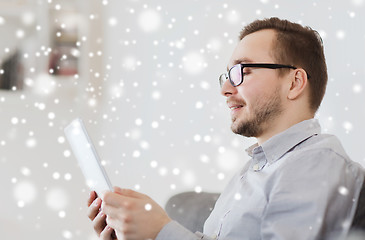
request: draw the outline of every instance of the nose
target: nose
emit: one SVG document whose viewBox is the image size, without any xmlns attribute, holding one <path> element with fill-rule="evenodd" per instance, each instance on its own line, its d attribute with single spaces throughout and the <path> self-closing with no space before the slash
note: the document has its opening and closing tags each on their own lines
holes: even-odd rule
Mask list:
<svg viewBox="0 0 365 240">
<path fill-rule="evenodd" d="M 223 84 L 221 88 L 221 94 L 226 97 L 228 97 L 236 93 L 237 91 L 236 87 L 232 86 L 232 85 L 228 79 L 223 83 Z"/>
</svg>

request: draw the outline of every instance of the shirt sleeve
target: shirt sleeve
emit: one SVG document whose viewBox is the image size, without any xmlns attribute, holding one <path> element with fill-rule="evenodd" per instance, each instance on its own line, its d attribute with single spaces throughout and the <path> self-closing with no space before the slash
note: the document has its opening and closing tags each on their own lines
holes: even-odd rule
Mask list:
<svg viewBox="0 0 365 240">
<path fill-rule="evenodd" d="M 304 153 L 295 160 L 295 164 L 288 162 L 278 170 L 275 177 L 268 187 L 271 189 L 268 201 L 262 221 L 261 232 L 263 240 L 270 239 L 295 239 L 299 240 L 310 239 L 342 239 L 348 232 L 356 207 L 354 200 L 358 198 L 363 179 L 363 173 L 349 161 L 329 150 L 323 151 Z"/>
<path fill-rule="evenodd" d="M 172 221 L 170 222 L 164 226 L 157 236 L 155 240 L 214 240 L 213 238 L 209 238 L 209 237 L 199 232 L 194 233 L 190 231 L 177 222 L 176 221 Z"/>
</svg>

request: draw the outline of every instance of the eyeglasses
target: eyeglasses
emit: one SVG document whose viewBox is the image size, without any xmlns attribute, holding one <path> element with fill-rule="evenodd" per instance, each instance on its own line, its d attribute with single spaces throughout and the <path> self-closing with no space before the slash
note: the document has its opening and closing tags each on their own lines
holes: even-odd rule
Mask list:
<svg viewBox="0 0 365 240">
<path fill-rule="evenodd" d="M 269 63 L 247 63 L 245 64 L 238 64 L 229 69 L 228 73 L 224 73 L 220 75 L 219 80 L 220 86 L 222 87 L 226 80 L 229 79 L 230 83 L 235 87 L 239 86 L 244 81 L 244 77 L 247 73 L 248 72 L 244 72 L 244 68 L 247 67 L 261 68 L 276 69 L 283 68 L 298 69 L 295 67 L 290 65 L 286 65 Z"/>
</svg>

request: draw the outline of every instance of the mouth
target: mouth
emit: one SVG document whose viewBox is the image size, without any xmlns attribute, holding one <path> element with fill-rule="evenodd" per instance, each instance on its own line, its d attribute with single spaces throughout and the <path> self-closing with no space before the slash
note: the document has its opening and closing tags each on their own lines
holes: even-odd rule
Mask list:
<svg viewBox="0 0 365 240">
<path fill-rule="evenodd" d="M 243 107 L 243 105 L 234 105 L 236 106 L 232 106 L 228 107 L 232 110 L 235 110 Z"/>
<path fill-rule="evenodd" d="M 245 105 L 238 105 L 234 104 L 236 105 L 230 105 L 229 107 L 231 111 L 231 115 L 236 115 L 238 111 L 239 112 L 244 106 Z"/>
<path fill-rule="evenodd" d="M 233 115 L 237 115 L 239 111 L 243 109 L 246 105 L 246 104 L 243 100 L 227 99 L 227 105 L 228 107 L 231 111 L 231 116 L 234 117 Z"/>
</svg>

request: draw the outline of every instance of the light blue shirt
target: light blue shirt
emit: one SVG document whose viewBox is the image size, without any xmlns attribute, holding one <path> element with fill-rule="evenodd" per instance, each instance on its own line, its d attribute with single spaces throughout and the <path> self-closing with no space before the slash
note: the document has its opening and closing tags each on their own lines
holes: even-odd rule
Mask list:
<svg viewBox="0 0 365 240">
<path fill-rule="evenodd" d="M 246 150 L 252 158 L 241 171 L 234 176 L 221 195 L 216 204 L 204 227 L 204 234 L 198 233 L 191 233 L 176 222 L 171 222 L 164 227 L 158 235 L 157 240 L 174 239 L 174 240 L 211 239 L 231 240 L 256 239 L 294 240 L 309 239 L 325 239 L 332 240 L 345 238 L 349 230 L 356 207 L 357 201 L 364 177 L 363 167 L 349 159 L 337 138 L 331 135 L 321 133 L 320 125 L 317 120 L 311 119 L 299 123 L 271 138 L 260 146 L 256 144 Z"/>
</svg>

